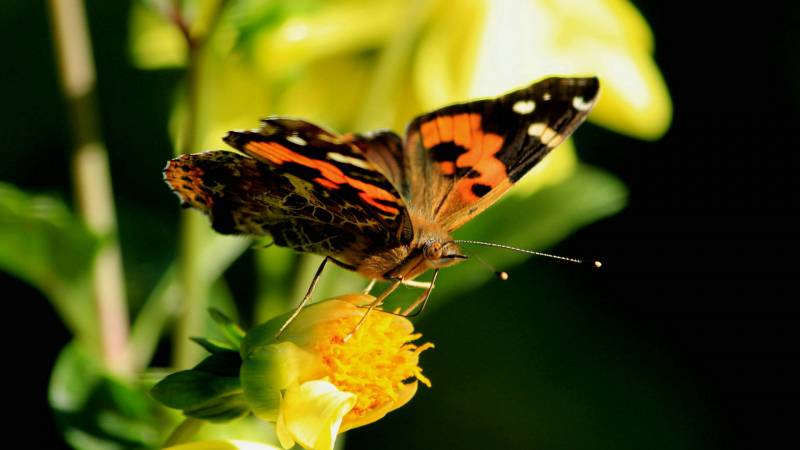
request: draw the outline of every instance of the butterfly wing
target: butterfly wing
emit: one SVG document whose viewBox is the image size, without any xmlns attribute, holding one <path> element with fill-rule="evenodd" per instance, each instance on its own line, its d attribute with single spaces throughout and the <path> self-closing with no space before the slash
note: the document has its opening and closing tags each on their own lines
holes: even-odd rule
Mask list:
<svg viewBox="0 0 800 450">
<path fill-rule="evenodd" d="M 171 161 L 165 170 L 165 179 L 185 205 L 197 208 L 209 215 L 214 229 L 222 233 L 258 235 L 271 234 L 276 244 L 300 251 L 330 256 L 347 265 L 356 266 L 363 255 L 384 248 L 409 242 L 413 236 L 405 204 L 390 182 L 364 156 L 356 146 L 339 136 L 306 122 L 292 119 L 273 118 L 264 120 L 262 128 L 255 131 L 231 132 L 224 140 L 246 154 L 223 151 L 212 151 L 190 155 L 183 155 Z"/>
<path fill-rule="evenodd" d="M 448 231 L 455 230 L 496 201 L 513 183 L 517 181 L 575 130 L 583 122 L 596 99 L 600 84 L 596 78 L 549 78 L 497 98 L 449 106 L 413 119 L 407 130 L 406 147 L 403 155 L 406 179 L 400 192 L 407 201 L 411 210 L 417 210 L 427 219 L 440 224 Z"/>
</svg>

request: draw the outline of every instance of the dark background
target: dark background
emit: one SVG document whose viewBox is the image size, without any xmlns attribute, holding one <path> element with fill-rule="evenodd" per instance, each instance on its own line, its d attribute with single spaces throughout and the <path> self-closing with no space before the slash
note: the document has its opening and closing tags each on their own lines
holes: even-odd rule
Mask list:
<svg viewBox="0 0 800 450">
<path fill-rule="evenodd" d="M 795 7 L 773 3 L 635 1 L 656 35 L 656 58 L 674 99 L 674 119 L 670 131 L 659 142 L 641 142 L 587 124 L 575 136 L 582 159 L 618 175 L 631 190 L 630 204 L 621 214 L 583 229 L 553 250 L 557 254 L 594 256 L 605 261 L 603 271 L 590 273 L 536 259 L 512 271 L 512 282 L 491 284 L 458 304 L 453 303 L 422 319 L 426 334 L 440 348 L 458 349 L 445 361 L 430 357 L 427 369 L 437 384 L 413 401 L 419 405 L 396 412 L 380 426 L 364 428 L 348 435 L 349 448 L 380 447 L 478 448 L 487 446 L 483 429 L 462 429 L 469 424 L 493 428 L 500 436 L 491 447 L 524 448 L 531 442 L 500 430 L 531 423 L 497 422 L 492 409 L 509 408 L 522 399 L 501 384 L 491 400 L 470 391 L 472 384 L 508 378 L 511 386 L 525 382 L 525 374 L 502 372 L 503 361 L 519 355 L 504 353 L 531 339 L 547 339 L 549 331 L 570 337 L 551 358 L 566 355 L 574 365 L 571 375 L 608 354 L 623 362 L 627 353 L 614 343 L 627 342 L 633 359 L 645 354 L 652 363 L 644 375 L 662 377 L 675 390 L 659 391 L 665 402 L 678 402 L 670 421 L 691 438 L 673 448 L 762 448 L 793 441 L 796 424 L 798 313 L 797 303 L 798 147 L 795 137 L 800 118 L 800 11 Z M 127 3 L 88 1 L 94 41 L 105 139 L 110 149 L 123 240 L 171 247 L 154 256 L 136 248 L 124 248 L 127 266 L 151 267 L 141 276 L 145 287 L 164 269 L 173 251 L 170 241 L 176 232 L 174 201 L 155 177 L 172 151 L 163 126 L 179 72 L 140 73 L 128 65 L 126 53 Z M 0 115 L 2 151 L 0 178 L 26 189 L 56 193 L 68 200 L 68 127 L 56 79 L 44 2 L 5 2 L 0 8 L 0 44 L 5 64 L 0 73 L 3 100 Z M 14 330 L 12 374 L 27 398 L 20 419 L 33 419 L 40 430 L 31 438 L 43 448 L 62 447 L 47 406 L 45 389 L 52 363 L 69 336 L 43 297 L 25 284 L 0 273 L 0 293 L 9 317 L 24 318 L 27 335 Z M 600 404 L 619 406 L 605 411 L 628 418 L 611 423 L 573 410 L 578 437 L 570 443 L 548 440 L 546 429 L 536 438 L 550 448 L 626 448 L 648 440 L 646 436 L 626 441 L 637 432 L 633 410 L 624 409 L 636 395 L 656 395 L 622 379 L 616 386 L 631 386 L 619 396 L 600 387 L 590 392 L 610 396 Z M 552 294 L 550 301 L 517 301 L 516 293 L 539 287 Z M 565 315 L 575 319 L 569 332 L 546 321 Z M 464 412 L 459 418 L 451 408 L 435 421 L 430 419 L 442 403 Z M 135 218 L 149 223 L 144 227 L 125 226 Z M 605 331 L 617 337 L 608 341 L 593 338 Z M 459 400 L 445 397 L 455 389 L 462 389 Z M 424 420 L 417 411 L 429 410 Z"/>
<path fill-rule="evenodd" d="M 563 253 L 590 251 L 607 259 L 607 270 L 586 289 L 599 293 L 595 307 L 614 317 L 658 348 L 672 355 L 675 365 L 694 380 L 713 418 L 719 448 L 763 448 L 790 441 L 796 424 L 798 343 L 800 339 L 796 285 L 798 278 L 798 167 L 800 147 L 793 136 L 800 119 L 800 10 L 773 2 L 737 5 L 733 2 L 635 2 L 651 25 L 657 39 L 656 59 L 671 90 L 675 107 L 672 128 L 660 142 L 643 144 L 612 135 L 594 140 L 592 134 L 606 134 L 596 129 L 578 141 L 584 158 L 619 175 L 631 189 L 631 204 L 621 215 L 591 226 L 562 243 Z"/>
</svg>

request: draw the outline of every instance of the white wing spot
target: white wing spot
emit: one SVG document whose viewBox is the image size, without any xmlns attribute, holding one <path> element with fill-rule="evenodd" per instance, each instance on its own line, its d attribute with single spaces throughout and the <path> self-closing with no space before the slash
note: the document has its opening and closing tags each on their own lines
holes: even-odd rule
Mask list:
<svg viewBox="0 0 800 450">
<path fill-rule="evenodd" d="M 590 109 L 593 105 L 593 101 L 585 101 L 582 96 L 575 96 L 572 101 L 572 105 L 576 110 L 581 111 L 586 111 Z"/>
<path fill-rule="evenodd" d="M 373 170 L 372 166 L 364 160 L 344 155 L 339 153 L 333 152 L 328 152 L 325 156 L 329 159 L 340 163 L 347 164 L 361 168 L 367 170 Z"/>
<path fill-rule="evenodd" d="M 530 125 L 528 129 L 528 134 L 531 136 L 537 137 L 541 137 L 542 134 L 545 129 L 548 128 L 546 124 L 538 122 Z"/>
<path fill-rule="evenodd" d="M 532 113 L 535 109 L 535 102 L 532 100 L 520 100 L 515 103 L 512 108 L 514 112 L 522 115 Z"/>
<path fill-rule="evenodd" d="M 286 137 L 286 140 L 300 146 L 306 146 L 307 144 L 306 140 L 301 137 L 297 135 L 290 135 Z"/>
<path fill-rule="evenodd" d="M 537 137 L 541 142 L 551 148 L 553 148 L 560 144 L 565 137 L 559 133 L 554 129 L 550 127 L 546 124 L 541 122 L 537 122 L 530 125 L 528 129 L 528 134 L 533 137 Z"/>
</svg>

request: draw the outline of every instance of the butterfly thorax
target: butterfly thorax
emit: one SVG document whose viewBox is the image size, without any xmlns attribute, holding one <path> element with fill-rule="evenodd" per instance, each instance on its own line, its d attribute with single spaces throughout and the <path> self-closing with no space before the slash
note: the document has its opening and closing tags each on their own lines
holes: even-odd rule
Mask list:
<svg viewBox="0 0 800 450">
<path fill-rule="evenodd" d="M 370 278 L 393 280 L 399 279 L 410 280 L 430 269 L 440 268 L 456 264 L 467 257 L 460 254 L 460 249 L 453 241 L 452 237 L 440 226 L 433 222 L 417 220 L 414 232 L 414 238 L 410 243 L 390 248 L 376 252 L 363 260 L 362 264 L 357 267 L 358 272 Z"/>
</svg>

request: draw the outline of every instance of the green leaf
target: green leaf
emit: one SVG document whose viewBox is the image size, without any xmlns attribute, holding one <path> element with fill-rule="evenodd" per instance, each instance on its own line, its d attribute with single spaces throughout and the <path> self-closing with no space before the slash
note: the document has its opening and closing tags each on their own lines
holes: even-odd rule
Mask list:
<svg viewBox="0 0 800 450">
<path fill-rule="evenodd" d="M 250 411 L 244 397 L 239 379 L 239 371 L 241 360 L 237 352 L 225 351 L 210 356 L 192 369 L 174 373 L 166 377 L 152 388 L 151 393 L 155 399 L 168 407 L 182 410 L 185 415 L 214 422 L 225 422 L 244 416 Z"/>
<path fill-rule="evenodd" d="M 229 343 L 213 339 L 209 339 L 201 337 L 192 337 L 191 340 L 195 342 L 203 348 L 210 353 L 215 354 L 223 352 L 227 352 L 231 351 L 238 352 L 236 348 Z"/>
<path fill-rule="evenodd" d="M 0 268 L 24 280 L 43 292 L 50 300 L 61 317 L 74 334 L 79 336 L 86 342 L 95 342 L 95 321 L 91 287 L 91 272 L 99 241 L 67 208 L 63 203 L 52 197 L 28 194 L 8 184 L 0 183 Z"/>
<path fill-rule="evenodd" d="M 56 419 L 69 446 L 81 450 L 92 450 L 114 448 L 138 449 L 155 448 L 163 438 L 160 426 L 164 419 L 163 410 L 150 398 L 142 387 L 126 383 L 104 373 L 101 367 L 82 346 L 74 342 L 64 348 L 58 358 L 52 373 L 49 389 L 49 400 Z"/>
<path fill-rule="evenodd" d="M 206 358 L 191 370 L 200 371 L 220 376 L 231 377 L 238 377 L 242 361 L 238 351 L 224 351 L 226 352 L 216 353 Z"/>
<path fill-rule="evenodd" d="M 209 308 L 209 313 L 211 317 L 228 340 L 232 344 L 238 349 L 245 335 L 244 330 L 240 327 L 231 319 L 219 310 L 215 308 Z"/>
</svg>

